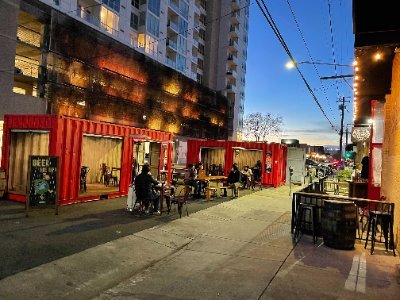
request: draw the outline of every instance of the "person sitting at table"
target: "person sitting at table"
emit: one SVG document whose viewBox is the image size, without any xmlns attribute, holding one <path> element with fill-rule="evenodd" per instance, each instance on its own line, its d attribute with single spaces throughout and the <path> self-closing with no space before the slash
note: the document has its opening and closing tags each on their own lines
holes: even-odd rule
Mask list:
<svg viewBox="0 0 400 300">
<path fill-rule="evenodd" d="M 232 188 L 233 192 L 232 194 L 232 198 L 237 198 L 238 196 L 238 189 L 241 183 L 241 174 L 238 168 L 237 164 L 233 164 L 232 167 L 232 168 L 228 176 L 227 182 L 229 187 Z"/>
<path fill-rule="evenodd" d="M 241 172 L 241 177 L 243 186 L 242 187 L 244 190 L 247 186 L 251 186 L 252 178 L 252 174 L 253 176 L 252 170 L 248 167 L 250 166 L 244 166 L 243 170 Z"/>
<path fill-rule="evenodd" d="M 159 184 L 158 180 L 157 182 L 150 173 L 150 165 L 146 164 L 142 166 L 141 172 L 135 179 L 135 183 L 136 195 L 138 199 L 142 201 L 145 207 L 146 214 L 150 213 L 149 212 L 149 206 L 151 201 L 153 204 L 153 214 L 160 215 L 159 207 L 160 201 L 160 194 L 153 188 Z"/>
<path fill-rule="evenodd" d="M 194 198 L 198 199 L 201 198 L 200 192 L 200 188 L 199 183 L 197 179 L 197 171 L 194 165 L 192 164 L 188 164 L 188 168 L 185 173 L 185 185 L 190 185 L 188 186 L 194 187 Z"/>
</svg>

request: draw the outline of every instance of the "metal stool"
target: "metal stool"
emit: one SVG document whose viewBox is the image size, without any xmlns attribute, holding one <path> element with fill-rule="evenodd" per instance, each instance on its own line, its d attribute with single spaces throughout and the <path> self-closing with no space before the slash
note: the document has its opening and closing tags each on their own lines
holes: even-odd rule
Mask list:
<svg viewBox="0 0 400 300">
<path fill-rule="evenodd" d="M 388 212 L 378 211 L 370 211 L 369 216 L 365 246 L 364 248 L 366 249 L 368 242 L 369 234 L 371 230 L 372 225 L 371 242 L 371 248 L 370 253 L 373 254 L 374 250 L 376 235 L 378 219 L 381 223 L 381 229 L 383 233 L 385 240 L 385 247 L 387 251 L 389 247 L 392 247 L 393 255 L 396 256 L 395 251 L 394 245 L 393 222 L 392 214 Z M 388 235 L 389 235 L 390 233 L 390 239 Z"/>
<path fill-rule="evenodd" d="M 313 241 L 315 245 L 317 240 L 316 227 L 316 221 L 315 219 L 317 214 L 316 207 L 316 206 L 310 204 L 300 203 L 296 215 L 295 229 L 293 238 L 295 241 L 299 241 L 298 240 L 300 232 L 301 231 L 307 227 L 303 225 L 310 224 L 311 224 L 311 229 L 313 237 Z M 306 221 L 306 212 L 309 212 L 310 220 L 311 221 Z"/>
</svg>

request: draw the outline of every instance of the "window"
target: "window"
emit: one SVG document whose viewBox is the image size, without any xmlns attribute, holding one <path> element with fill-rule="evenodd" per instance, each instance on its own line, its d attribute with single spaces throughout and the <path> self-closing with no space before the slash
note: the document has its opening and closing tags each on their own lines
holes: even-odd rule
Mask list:
<svg viewBox="0 0 400 300">
<path fill-rule="evenodd" d="M 200 44 L 199 44 L 198 48 L 198 52 L 202 55 L 204 55 L 205 49 L 204 45 Z"/>
<path fill-rule="evenodd" d="M 201 74 L 197 74 L 197 82 L 199 82 L 201 84 L 203 80 L 203 76 Z"/>
<path fill-rule="evenodd" d="M 202 14 L 201 14 L 199 19 L 202 24 L 205 25 L 206 23 L 206 16 Z"/>
<path fill-rule="evenodd" d="M 178 23 L 179 29 L 179 33 L 183 35 L 185 37 L 187 37 L 188 28 L 188 24 L 183 18 L 179 18 L 179 25 Z"/>
<path fill-rule="evenodd" d="M 105 28 L 107 32 L 109 32 L 112 34 L 117 34 L 118 30 L 119 16 L 115 13 L 108 9 L 102 6 L 101 8 L 100 15 L 101 23 L 101 27 Z"/>
<path fill-rule="evenodd" d="M 106 5 L 110 8 L 117 12 L 121 11 L 120 10 L 120 0 L 102 0 L 102 3 Z"/>
<path fill-rule="evenodd" d="M 186 20 L 188 19 L 189 7 L 187 3 L 183 1 L 180 1 L 179 5 L 179 9 L 180 13 Z"/>
<path fill-rule="evenodd" d="M 205 40 L 205 31 L 202 29 L 200 29 L 199 32 L 199 37 L 204 40 Z"/>
<path fill-rule="evenodd" d="M 155 15 L 160 16 L 160 0 L 149 0 L 148 3 L 148 7 L 149 11 L 150 11 L 155 14 Z"/>
<path fill-rule="evenodd" d="M 198 58 L 198 68 L 201 70 L 205 69 L 204 68 L 204 63 L 202 59 Z"/>
<path fill-rule="evenodd" d="M 138 0 L 131 0 L 131 5 L 138 9 L 139 9 L 140 5 L 140 1 Z"/>
<path fill-rule="evenodd" d="M 139 18 L 139 16 L 133 13 L 131 13 L 130 23 L 130 27 L 136 30 L 138 30 Z"/>
<path fill-rule="evenodd" d="M 182 55 L 178 54 L 177 57 L 176 65 L 176 69 L 182 72 L 184 72 L 186 68 L 186 57 L 185 57 Z"/>
<path fill-rule="evenodd" d="M 158 40 L 155 38 L 149 35 L 143 34 L 139 34 L 137 40 L 138 47 L 144 48 L 145 52 L 152 56 L 157 56 L 158 54 Z"/>
<path fill-rule="evenodd" d="M 147 25 L 146 23 L 147 32 L 151 34 L 156 37 L 159 37 L 159 20 L 154 16 L 150 13 L 148 13 L 147 16 Z"/>
<path fill-rule="evenodd" d="M 182 35 L 178 35 L 177 42 L 178 40 L 178 51 L 184 54 L 186 54 L 187 46 L 187 41 Z"/>
</svg>

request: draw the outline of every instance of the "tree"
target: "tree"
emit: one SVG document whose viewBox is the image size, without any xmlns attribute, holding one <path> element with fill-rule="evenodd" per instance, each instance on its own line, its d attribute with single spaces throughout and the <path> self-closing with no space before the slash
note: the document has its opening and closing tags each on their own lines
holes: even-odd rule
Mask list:
<svg viewBox="0 0 400 300">
<path fill-rule="evenodd" d="M 243 126 L 243 135 L 245 140 L 260 141 L 267 141 L 267 137 L 279 135 L 282 131 L 283 120 L 281 116 L 275 116 L 269 113 L 263 115 L 260 112 L 249 114 L 245 116 Z"/>
</svg>

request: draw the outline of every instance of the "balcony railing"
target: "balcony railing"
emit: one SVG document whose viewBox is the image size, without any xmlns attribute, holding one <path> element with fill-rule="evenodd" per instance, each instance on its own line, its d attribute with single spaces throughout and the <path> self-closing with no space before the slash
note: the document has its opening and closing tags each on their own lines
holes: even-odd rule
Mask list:
<svg viewBox="0 0 400 300">
<path fill-rule="evenodd" d="M 179 4 L 175 3 L 174 1 L 170 0 L 169 3 L 170 7 L 177 13 L 179 13 Z"/>
<path fill-rule="evenodd" d="M 231 0 L 231 4 L 232 8 L 233 9 L 237 10 L 241 8 L 240 7 L 239 0 Z"/>
<path fill-rule="evenodd" d="M 235 48 L 237 48 L 237 43 L 233 40 L 231 40 L 233 39 L 229 40 L 229 46 Z"/>
<path fill-rule="evenodd" d="M 238 60 L 236 56 L 232 55 L 229 55 L 227 59 L 229 63 L 230 62 L 232 64 L 236 65 L 238 64 Z"/>
<path fill-rule="evenodd" d="M 167 46 L 168 46 L 173 49 L 176 50 L 177 50 L 177 43 L 174 41 L 170 39 L 167 39 Z"/>
<path fill-rule="evenodd" d="M 172 59 L 167 57 L 166 59 L 166 63 L 167 65 L 172 67 L 175 68 L 176 68 L 176 60 Z"/>
<path fill-rule="evenodd" d="M 101 29 L 102 29 L 115 36 L 118 36 L 118 30 L 102 22 L 101 21 L 99 18 L 83 10 L 77 10 L 77 16 L 91 24 Z"/>
<path fill-rule="evenodd" d="M 40 47 L 41 40 L 41 36 L 40 33 L 37 32 L 21 25 L 19 25 L 17 31 L 17 38 L 18 40 L 27 44 L 32 45 L 36 47 Z"/>
<path fill-rule="evenodd" d="M 199 46 L 199 42 L 197 40 L 193 40 L 193 43 L 192 43 L 194 47 L 198 48 Z"/>
<path fill-rule="evenodd" d="M 18 75 L 22 75 L 30 77 L 37 78 L 39 77 L 39 63 L 40 62 L 27 59 L 19 58 L 15 57 L 15 74 Z"/>
<path fill-rule="evenodd" d="M 173 20 L 168 20 L 168 27 L 169 27 L 175 31 L 175 32 L 179 32 L 179 28 L 177 23 L 172 21 Z"/>
</svg>

